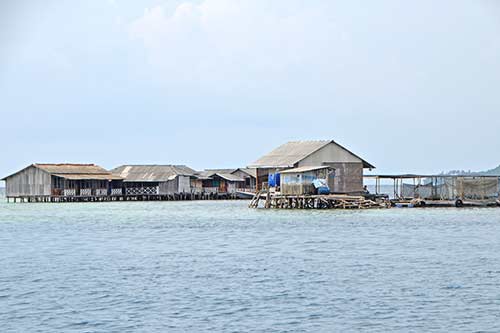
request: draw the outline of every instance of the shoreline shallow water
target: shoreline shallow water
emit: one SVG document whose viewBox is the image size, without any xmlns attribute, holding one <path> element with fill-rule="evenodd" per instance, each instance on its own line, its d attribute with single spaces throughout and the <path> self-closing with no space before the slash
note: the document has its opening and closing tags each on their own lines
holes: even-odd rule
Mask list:
<svg viewBox="0 0 500 333">
<path fill-rule="evenodd" d="M 71 203 L 67 204 L 0 204 L 0 324 L 3 332 L 82 332 L 119 332 L 248 331 L 336 331 L 357 330 L 377 332 L 396 331 L 500 331 L 500 294 L 497 289 L 500 279 L 500 218 L 496 209 L 403 209 L 356 211 L 278 211 L 247 208 L 248 201 L 204 201 L 188 202 Z"/>
</svg>

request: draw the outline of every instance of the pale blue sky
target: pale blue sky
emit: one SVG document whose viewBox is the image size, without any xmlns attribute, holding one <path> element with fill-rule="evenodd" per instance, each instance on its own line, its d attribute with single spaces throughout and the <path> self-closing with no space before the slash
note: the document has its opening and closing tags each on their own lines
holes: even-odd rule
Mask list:
<svg viewBox="0 0 500 333">
<path fill-rule="evenodd" d="M 284 141 L 303 139 L 336 139 L 378 167 L 377 172 L 437 172 L 450 169 L 489 169 L 500 164 L 500 6 L 494 1 L 449 0 L 389 1 L 262 1 L 257 0 L 143 1 L 13 1 L 0 2 L 0 129 L 3 141 L 1 152 L 0 175 L 5 175 L 33 162 L 93 162 L 108 168 L 127 163 L 182 163 L 197 168 L 244 166 Z"/>
</svg>

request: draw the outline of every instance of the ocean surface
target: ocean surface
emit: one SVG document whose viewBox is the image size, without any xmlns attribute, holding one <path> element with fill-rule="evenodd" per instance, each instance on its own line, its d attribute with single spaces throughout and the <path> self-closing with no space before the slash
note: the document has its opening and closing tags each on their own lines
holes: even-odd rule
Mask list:
<svg viewBox="0 0 500 333">
<path fill-rule="evenodd" d="M 0 332 L 354 332 L 500 332 L 500 209 L 401 209 L 358 211 L 272 211 L 247 209 L 247 201 L 32 204 L 0 204 Z"/>
</svg>

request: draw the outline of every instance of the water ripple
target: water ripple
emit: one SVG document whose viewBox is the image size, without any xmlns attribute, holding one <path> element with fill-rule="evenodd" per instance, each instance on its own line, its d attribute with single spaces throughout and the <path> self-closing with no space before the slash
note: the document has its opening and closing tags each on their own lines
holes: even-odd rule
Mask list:
<svg viewBox="0 0 500 333">
<path fill-rule="evenodd" d="M 357 331 L 500 332 L 500 295 L 498 288 L 500 281 L 500 218 L 496 210 L 480 209 L 434 209 L 344 212 L 340 211 L 272 211 L 247 209 L 246 202 L 157 202 L 8 205 L 0 202 L 0 332 L 247 332 L 312 332 Z"/>
</svg>

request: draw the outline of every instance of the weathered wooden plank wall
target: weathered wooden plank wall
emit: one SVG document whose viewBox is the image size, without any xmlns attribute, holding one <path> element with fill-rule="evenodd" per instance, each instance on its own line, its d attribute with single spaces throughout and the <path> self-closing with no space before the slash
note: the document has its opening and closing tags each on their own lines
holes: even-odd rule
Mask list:
<svg viewBox="0 0 500 333">
<path fill-rule="evenodd" d="M 51 176 L 46 172 L 32 166 L 31 166 L 6 179 L 6 196 L 10 197 L 27 196 L 47 196 L 51 194 Z"/>
<path fill-rule="evenodd" d="M 363 163 L 329 163 L 326 165 L 333 167 L 335 170 L 335 175 L 334 180 L 333 191 L 337 193 L 344 193 L 361 192 L 363 189 Z"/>
<path fill-rule="evenodd" d="M 160 182 L 159 185 L 159 193 L 163 195 L 164 194 L 173 194 L 178 193 L 178 177 L 175 178 L 175 179 L 167 181 Z"/>
</svg>

